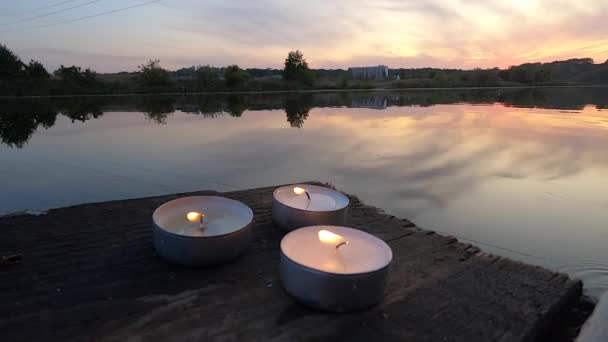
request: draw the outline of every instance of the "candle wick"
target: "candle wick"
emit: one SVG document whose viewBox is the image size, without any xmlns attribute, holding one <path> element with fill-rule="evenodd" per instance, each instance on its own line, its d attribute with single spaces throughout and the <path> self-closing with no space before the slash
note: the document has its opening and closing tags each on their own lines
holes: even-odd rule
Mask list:
<svg viewBox="0 0 608 342">
<path fill-rule="evenodd" d="M 308 200 L 307 203 L 306 208 L 304 209 L 308 209 L 311 203 L 311 198 L 310 194 L 306 191 L 305 190 L 305 195 L 306 195 Z"/>
<path fill-rule="evenodd" d="M 348 245 L 348 241 L 344 241 L 340 242 L 340 243 L 336 245 L 336 250 L 338 250 L 338 248 L 344 245 Z"/>
<path fill-rule="evenodd" d="M 204 217 L 205 216 L 201 214 L 200 216 L 199 227 L 202 230 L 204 227 L 204 222 L 203 224 Z"/>
</svg>

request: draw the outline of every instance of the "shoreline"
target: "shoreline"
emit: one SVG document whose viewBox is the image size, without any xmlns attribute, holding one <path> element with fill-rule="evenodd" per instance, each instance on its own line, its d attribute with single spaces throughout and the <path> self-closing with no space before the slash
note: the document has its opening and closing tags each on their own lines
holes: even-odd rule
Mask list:
<svg viewBox="0 0 608 342">
<path fill-rule="evenodd" d="M 604 85 L 557 85 L 523 86 L 500 86 L 478 87 L 421 87 L 399 88 L 391 88 L 337 89 L 311 89 L 289 90 L 254 90 L 232 91 L 202 92 L 171 92 L 149 93 L 133 93 L 111 94 L 83 94 L 61 95 L 35 95 L 13 96 L 0 96 L 0 100 L 9 99 L 57 98 L 86 97 L 116 97 L 139 96 L 149 96 L 186 95 L 219 95 L 242 94 L 278 94 L 301 93 L 330 93 L 334 92 L 338 93 L 351 92 L 374 92 L 407 91 L 423 91 L 446 90 L 484 90 L 517 89 L 548 89 L 571 88 L 608 88 L 608 84 Z"/>
</svg>

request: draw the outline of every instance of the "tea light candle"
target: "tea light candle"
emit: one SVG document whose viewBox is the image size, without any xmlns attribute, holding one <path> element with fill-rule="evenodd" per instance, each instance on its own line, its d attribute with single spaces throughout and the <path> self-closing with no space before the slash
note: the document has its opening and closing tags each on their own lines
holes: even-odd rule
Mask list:
<svg viewBox="0 0 608 342">
<path fill-rule="evenodd" d="M 282 283 L 287 292 L 305 305 L 331 311 L 349 311 L 365 308 L 379 303 L 383 298 L 387 282 L 389 266 L 392 260 L 392 250 L 384 241 L 363 231 L 339 226 L 311 226 L 295 230 L 285 235 L 281 242 L 281 256 L 280 267 Z"/>
<path fill-rule="evenodd" d="M 304 184 L 296 184 L 296 185 L 280 187 L 273 192 L 273 197 L 272 214 L 274 223 L 283 229 L 290 230 L 306 226 L 319 225 L 345 225 L 349 200 L 343 193 L 324 187 Z"/>
<path fill-rule="evenodd" d="M 191 196 L 170 201 L 157 208 L 153 214 L 153 237 L 154 245 L 159 255 L 170 261 L 189 266 L 198 266 L 222 263 L 233 259 L 243 252 L 250 239 L 253 222 L 253 211 L 243 203 L 227 198 L 215 196 Z"/>
</svg>

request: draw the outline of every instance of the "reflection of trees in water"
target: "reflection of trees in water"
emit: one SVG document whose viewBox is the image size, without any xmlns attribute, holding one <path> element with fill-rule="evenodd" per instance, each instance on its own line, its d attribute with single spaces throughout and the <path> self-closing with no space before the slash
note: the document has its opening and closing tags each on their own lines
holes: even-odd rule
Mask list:
<svg viewBox="0 0 608 342">
<path fill-rule="evenodd" d="M 91 119 L 96 119 L 102 116 L 103 112 L 102 108 L 105 101 L 99 98 L 88 98 L 77 98 L 70 101 L 66 100 L 61 102 L 58 106 L 60 112 L 72 120 L 72 122 L 79 121 L 84 122 Z"/>
<path fill-rule="evenodd" d="M 211 118 L 215 118 L 223 114 L 223 107 L 221 99 L 219 96 L 207 95 L 197 97 L 198 111 L 205 117 Z"/>
<path fill-rule="evenodd" d="M 166 121 L 169 115 L 173 114 L 175 110 L 175 105 L 176 99 L 172 96 L 154 96 L 152 97 L 142 97 L 140 102 L 138 104 L 137 109 L 142 112 L 143 112 L 146 117 L 158 124 L 166 124 Z"/>
<path fill-rule="evenodd" d="M 313 106 L 313 95 L 308 93 L 306 94 L 301 94 L 292 96 L 288 96 L 285 100 L 284 104 L 287 117 L 287 121 L 289 122 L 291 127 L 300 128 L 302 127 L 309 114 L 309 112 Z"/>
<path fill-rule="evenodd" d="M 22 148 L 31 138 L 39 126 L 41 126 L 48 129 L 54 125 L 56 119 L 57 113 L 49 111 L 35 112 L 13 111 L 10 109 L 4 109 L 0 114 L 0 138 L 2 142 L 10 147 Z"/>
<path fill-rule="evenodd" d="M 248 104 L 244 96 L 241 96 L 237 94 L 231 94 L 227 99 L 227 105 L 226 107 L 229 114 L 234 117 L 241 117 L 243 112 L 248 108 Z"/>
<path fill-rule="evenodd" d="M 47 130 L 54 125 L 59 111 L 73 122 L 78 121 L 84 122 L 93 118 L 98 118 L 103 115 L 102 105 L 104 100 L 93 98 L 63 98 L 61 99 L 36 99 L 24 101 L 17 100 L 4 102 L 0 104 L 0 139 L 6 146 L 21 148 L 29 141 L 40 125 Z"/>
<path fill-rule="evenodd" d="M 238 117 L 242 116 L 242 113 L 249 108 L 249 101 L 247 96 L 240 94 L 231 94 L 227 96 L 222 94 L 217 94 L 215 95 L 200 95 L 193 98 L 184 99 L 184 102 L 180 103 L 177 108 L 182 111 L 188 113 L 199 114 L 206 118 L 216 118 L 226 113 L 227 113 L 234 117 Z"/>
<path fill-rule="evenodd" d="M 231 94 L 229 95 L 204 95 L 196 97 L 198 107 L 197 112 L 207 118 L 215 118 L 220 116 L 225 113 L 227 113 L 234 117 L 238 117 L 242 116 L 242 113 L 249 108 L 248 98 L 241 94 Z"/>
<path fill-rule="evenodd" d="M 378 103 L 389 106 L 431 106 L 437 104 L 468 103 L 502 103 L 507 106 L 558 109 L 580 109 L 587 105 L 595 105 L 599 108 L 608 108 L 608 93 L 607 88 L 539 88 L 507 89 L 506 88 L 430 90 L 371 92 L 333 92 L 277 94 L 270 93 L 248 94 L 209 94 L 190 96 L 172 96 L 168 95 L 140 96 L 48 98 L 4 101 L 0 102 L 0 138 L 3 144 L 20 148 L 29 140 L 39 126 L 47 128 L 53 125 L 58 112 L 75 121 L 82 122 L 102 116 L 105 110 L 140 111 L 148 118 L 159 124 L 164 124 L 169 116 L 177 109 L 183 112 L 198 114 L 206 118 L 215 118 L 226 113 L 239 118 L 246 109 L 256 110 L 285 109 L 288 123 L 293 127 L 302 127 L 309 114 L 310 109 L 314 107 L 333 107 L 337 106 L 356 107 L 361 104 Z"/>
<path fill-rule="evenodd" d="M 474 89 L 420 90 L 393 92 L 388 95 L 388 106 L 430 106 L 440 104 L 447 104 L 466 103 L 479 104 L 502 103 L 507 106 L 524 107 L 533 107 L 553 109 L 581 109 L 586 105 L 606 106 L 608 102 L 608 89 L 594 88 L 490 88 L 486 89 Z M 353 94 L 352 99 L 356 99 L 360 96 L 367 96 L 363 94 Z M 380 93 L 374 96 L 382 96 Z"/>
</svg>

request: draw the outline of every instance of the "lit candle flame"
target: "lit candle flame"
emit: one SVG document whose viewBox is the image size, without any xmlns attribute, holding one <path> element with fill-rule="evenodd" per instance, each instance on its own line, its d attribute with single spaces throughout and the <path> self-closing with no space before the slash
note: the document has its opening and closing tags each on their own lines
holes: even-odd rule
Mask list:
<svg viewBox="0 0 608 342">
<path fill-rule="evenodd" d="M 195 222 L 200 221 L 201 217 L 204 217 L 204 214 L 197 212 L 189 212 L 186 216 L 189 221 L 191 222 Z"/>
<path fill-rule="evenodd" d="M 310 195 L 306 190 L 306 189 L 299 187 L 295 187 L 294 186 L 293 191 L 296 195 L 300 195 L 305 194 L 309 200 L 311 199 Z"/>
<path fill-rule="evenodd" d="M 203 222 L 205 215 L 205 214 L 192 211 L 194 212 L 191 212 L 187 213 L 186 218 L 187 216 L 188 221 L 193 222 L 199 222 L 199 227 L 202 228 L 203 228 Z"/>
<path fill-rule="evenodd" d="M 335 245 L 336 249 L 343 245 L 349 244 L 348 243 L 348 241 L 341 236 L 330 231 L 326 230 L 320 230 L 318 233 L 318 237 L 321 242 L 323 243 Z"/>
</svg>

